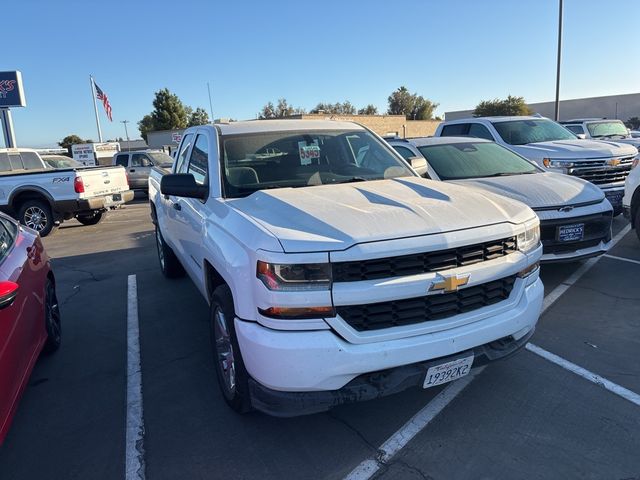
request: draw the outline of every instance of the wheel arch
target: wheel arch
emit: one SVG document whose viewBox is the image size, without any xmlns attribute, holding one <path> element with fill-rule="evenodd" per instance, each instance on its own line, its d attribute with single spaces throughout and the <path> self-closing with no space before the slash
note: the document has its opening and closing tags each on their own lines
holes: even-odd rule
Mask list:
<svg viewBox="0 0 640 480">
<path fill-rule="evenodd" d="M 25 201 L 31 199 L 42 200 L 46 202 L 51 208 L 53 211 L 54 200 L 50 194 L 43 188 L 36 186 L 23 186 L 14 190 L 10 195 L 8 205 L 15 211 L 17 211 L 20 205 Z"/>
</svg>

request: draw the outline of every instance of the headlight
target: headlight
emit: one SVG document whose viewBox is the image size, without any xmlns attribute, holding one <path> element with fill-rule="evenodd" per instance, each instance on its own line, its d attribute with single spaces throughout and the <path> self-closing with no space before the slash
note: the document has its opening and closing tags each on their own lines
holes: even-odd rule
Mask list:
<svg viewBox="0 0 640 480">
<path fill-rule="evenodd" d="M 517 243 L 518 249 L 524 253 L 528 253 L 537 248 L 540 243 L 540 228 L 539 219 L 534 220 L 526 223 L 525 226 L 525 231 L 517 235 Z"/>
<path fill-rule="evenodd" d="M 284 291 L 327 290 L 330 288 L 331 280 L 331 269 L 329 264 L 274 264 L 261 261 L 257 262 L 257 278 L 261 280 L 266 287 L 271 290 Z"/>
<path fill-rule="evenodd" d="M 640 165 L 640 154 L 639 154 L 633 159 L 631 169 L 633 169 L 638 166 L 639 163 Z"/>
<path fill-rule="evenodd" d="M 571 168 L 575 166 L 576 164 L 575 162 L 567 160 L 556 160 L 549 158 L 544 158 L 543 163 L 546 168 Z"/>
</svg>

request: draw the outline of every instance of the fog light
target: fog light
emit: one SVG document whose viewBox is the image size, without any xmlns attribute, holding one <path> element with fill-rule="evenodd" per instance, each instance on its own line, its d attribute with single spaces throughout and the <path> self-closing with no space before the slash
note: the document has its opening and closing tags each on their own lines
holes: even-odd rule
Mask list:
<svg viewBox="0 0 640 480">
<path fill-rule="evenodd" d="M 539 269 L 539 262 L 537 262 L 533 264 L 518 272 L 517 276 L 520 278 L 526 278 L 535 272 Z"/>
<path fill-rule="evenodd" d="M 313 318 L 336 317 L 335 309 L 331 306 L 317 306 L 315 307 L 270 307 L 266 309 L 262 309 L 258 308 L 258 312 L 263 316 L 276 319 L 308 319 Z"/>
</svg>

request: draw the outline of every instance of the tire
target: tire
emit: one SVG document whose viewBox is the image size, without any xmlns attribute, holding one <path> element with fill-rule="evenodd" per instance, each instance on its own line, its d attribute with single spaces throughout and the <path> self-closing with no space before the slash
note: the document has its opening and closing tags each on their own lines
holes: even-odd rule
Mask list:
<svg viewBox="0 0 640 480">
<path fill-rule="evenodd" d="M 33 229 L 37 231 L 41 237 L 45 237 L 51 233 L 57 226 L 54 219 L 51 208 L 47 203 L 40 200 L 32 199 L 28 199 L 21 204 L 18 210 L 18 219 L 21 224 Z"/>
<path fill-rule="evenodd" d="M 635 217 L 633 223 L 639 242 L 640 240 L 640 206 L 638 206 L 637 208 L 636 206 Z"/>
<path fill-rule="evenodd" d="M 55 289 L 55 285 L 51 279 L 47 279 L 45 290 L 45 326 L 47 337 L 43 350 L 44 354 L 50 354 L 56 351 L 60 347 L 61 341 L 61 332 L 62 332 L 59 308 L 57 297 Z"/>
<path fill-rule="evenodd" d="M 164 276 L 168 278 L 178 278 L 184 276 L 185 271 L 172 249 L 168 246 L 164 240 L 158 225 L 156 225 L 155 234 L 159 261 L 161 270 Z"/>
<path fill-rule="evenodd" d="M 86 226 L 96 225 L 106 218 L 106 212 L 102 211 L 97 211 L 92 214 L 84 215 L 77 215 L 76 217 L 79 222 Z"/>
<path fill-rule="evenodd" d="M 215 289 L 212 298 L 209 322 L 213 356 L 219 387 L 227 404 L 238 413 L 246 413 L 253 410 L 250 398 L 248 380 L 249 376 L 244 365 L 236 335 L 234 321 L 235 315 L 232 295 L 228 285 L 222 285 Z"/>
</svg>

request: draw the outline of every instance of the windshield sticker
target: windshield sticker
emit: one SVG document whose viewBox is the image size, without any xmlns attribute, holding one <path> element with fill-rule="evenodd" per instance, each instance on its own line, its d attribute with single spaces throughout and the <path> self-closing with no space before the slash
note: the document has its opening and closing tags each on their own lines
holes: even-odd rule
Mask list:
<svg viewBox="0 0 640 480">
<path fill-rule="evenodd" d="M 320 154 L 320 148 L 316 139 L 313 143 L 308 145 L 306 141 L 298 142 L 299 151 L 300 163 L 303 166 L 312 164 L 315 159 L 319 164 Z"/>
</svg>

